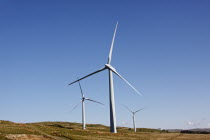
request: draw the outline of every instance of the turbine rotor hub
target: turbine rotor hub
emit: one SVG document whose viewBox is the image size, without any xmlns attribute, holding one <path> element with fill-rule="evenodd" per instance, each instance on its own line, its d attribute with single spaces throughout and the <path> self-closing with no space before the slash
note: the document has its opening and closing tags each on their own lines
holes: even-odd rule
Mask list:
<svg viewBox="0 0 210 140">
<path fill-rule="evenodd" d="M 116 72 L 116 69 L 109 64 L 105 64 L 105 67 L 109 69 L 114 72 Z"/>
</svg>

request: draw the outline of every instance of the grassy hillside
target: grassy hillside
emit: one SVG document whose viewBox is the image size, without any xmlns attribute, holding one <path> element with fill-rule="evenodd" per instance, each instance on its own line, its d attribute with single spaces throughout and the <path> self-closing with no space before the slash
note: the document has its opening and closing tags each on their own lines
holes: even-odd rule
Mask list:
<svg viewBox="0 0 210 140">
<path fill-rule="evenodd" d="M 136 133 L 133 132 L 133 129 L 128 128 L 124 127 L 119 127 L 118 129 L 118 133 L 116 134 L 109 133 L 109 127 L 101 125 L 99 125 L 91 124 L 87 125 L 87 130 L 82 130 L 81 128 L 81 124 L 77 123 L 63 122 L 50 122 L 28 123 L 25 124 L 21 123 L 15 123 L 7 121 L 0 121 L 0 140 L 7 140 L 11 139 L 16 140 L 51 140 L 55 139 L 60 140 L 127 140 L 182 140 L 210 140 L 210 135 L 206 134 L 190 134 L 172 133 L 168 133 L 165 131 L 163 131 L 155 129 L 149 129 L 143 128 L 139 129 L 138 128 Z"/>
</svg>

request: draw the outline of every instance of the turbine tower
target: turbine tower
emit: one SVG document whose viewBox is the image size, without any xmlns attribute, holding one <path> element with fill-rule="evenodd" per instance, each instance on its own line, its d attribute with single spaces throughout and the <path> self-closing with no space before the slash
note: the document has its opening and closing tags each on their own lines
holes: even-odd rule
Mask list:
<svg viewBox="0 0 210 140">
<path fill-rule="evenodd" d="M 133 124 L 134 132 L 136 132 L 136 127 L 135 118 L 135 114 L 140 111 L 144 109 L 144 108 L 138 110 L 134 112 L 129 109 L 129 108 L 124 105 L 123 106 L 133 114 Z"/>
<path fill-rule="evenodd" d="M 106 65 L 102 68 L 79 79 L 69 84 L 70 85 L 77 82 L 90 76 L 105 70 L 107 69 L 109 74 L 109 92 L 110 108 L 110 132 L 115 133 L 117 133 L 116 126 L 116 122 L 115 107 L 114 90 L 113 73 L 114 73 L 120 77 L 122 79 L 132 88 L 139 94 L 141 95 L 139 91 L 138 91 L 124 78 L 116 71 L 114 67 L 111 66 L 112 53 L 114 45 L 115 37 L 118 25 L 118 23 L 117 23 L 115 28 L 113 37 L 108 58 L 108 61 Z"/>
<path fill-rule="evenodd" d="M 91 99 L 87 98 L 84 96 L 80 82 L 79 83 L 80 90 L 81 92 L 82 98 L 78 104 L 72 109 L 72 112 L 75 108 L 79 107 L 78 106 L 82 101 L 82 128 L 85 129 L 86 129 L 86 125 L 85 114 L 85 100 L 86 100 L 98 103 L 98 104 L 105 105 L 97 101 L 95 101 Z"/>
</svg>

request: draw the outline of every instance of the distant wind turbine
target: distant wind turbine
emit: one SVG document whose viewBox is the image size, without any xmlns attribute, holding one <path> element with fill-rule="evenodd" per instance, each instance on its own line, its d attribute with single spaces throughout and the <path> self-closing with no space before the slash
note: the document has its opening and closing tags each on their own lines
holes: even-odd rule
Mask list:
<svg viewBox="0 0 210 140">
<path fill-rule="evenodd" d="M 140 111 L 144 109 L 144 108 L 138 110 L 134 112 L 129 109 L 129 108 L 124 105 L 123 106 L 133 114 L 133 122 L 134 132 L 136 132 L 136 127 L 135 118 L 135 114 Z"/>
<path fill-rule="evenodd" d="M 97 101 L 87 98 L 84 96 L 80 82 L 79 83 L 80 90 L 81 92 L 82 98 L 78 104 L 72 109 L 72 111 L 78 107 L 81 102 L 82 102 L 82 128 L 85 129 L 86 129 L 85 113 L 85 100 L 86 100 L 97 103 L 103 105 L 105 105 Z"/>
<path fill-rule="evenodd" d="M 69 84 L 70 85 L 77 82 L 90 76 L 105 70 L 107 69 L 109 73 L 109 91 L 110 95 L 109 93 L 110 107 L 110 132 L 117 133 L 116 127 L 116 123 L 115 108 L 114 90 L 113 79 L 113 73 L 114 73 L 120 77 L 122 79 L 132 88 L 140 95 L 141 95 L 139 91 L 138 91 L 124 78 L 116 71 L 114 67 L 111 66 L 112 51 L 113 51 L 114 42 L 117 29 L 118 24 L 117 22 L 115 29 L 114 34 L 113 36 L 111 45 L 109 55 L 107 64 L 104 65 L 106 66 L 102 68 L 79 79 Z"/>
</svg>

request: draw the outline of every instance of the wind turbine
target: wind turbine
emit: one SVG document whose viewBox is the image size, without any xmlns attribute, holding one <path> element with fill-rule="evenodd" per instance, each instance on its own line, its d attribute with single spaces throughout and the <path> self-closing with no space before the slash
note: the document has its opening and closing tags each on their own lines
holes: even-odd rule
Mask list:
<svg viewBox="0 0 210 140">
<path fill-rule="evenodd" d="M 133 122 L 134 132 L 136 132 L 136 127 L 135 118 L 135 114 L 140 111 L 144 109 L 144 108 L 138 110 L 134 112 L 129 109 L 129 108 L 124 105 L 123 106 L 130 111 L 133 115 Z"/>
<path fill-rule="evenodd" d="M 116 127 L 116 123 L 115 106 L 114 91 L 113 74 L 114 73 L 120 77 L 122 79 L 132 88 L 139 94 L 141 95 L 139 91 L 138 91 L 124 78 L 116 71 L 114 67 L 111 66 L 111 62 L 112 54 L 115 38 L 116 33 L 118 25 L 118 23 L 117 23 L 115 28 L 113 37 L 108 58 L 108 61 L 106 65 L 105 63 L 105 67 L 102 68 L 81 78 L 67 85 L 70 85 L 77 82 L 90 76 L 105 70 L 107 69 L 109 74 L 109 89 L 110 111 L 110 132 L 117 133 Z"/>
<path fill-rule="evenodd" d="M 85 129 L 86 129 L 85 114 L 85 100 L 92 101 L 90 102 L 95 102 L 102 105 L 105 105 L 97 101 L 87 98 L 84 96 L 80 82 L 79 83 L 80 90 L 81 92 L 82 98 L 78 104 L 72 109 L 72 111 L 79 106 L 79 105 L 82 101 L 82 128 Z"/>
</svg>

